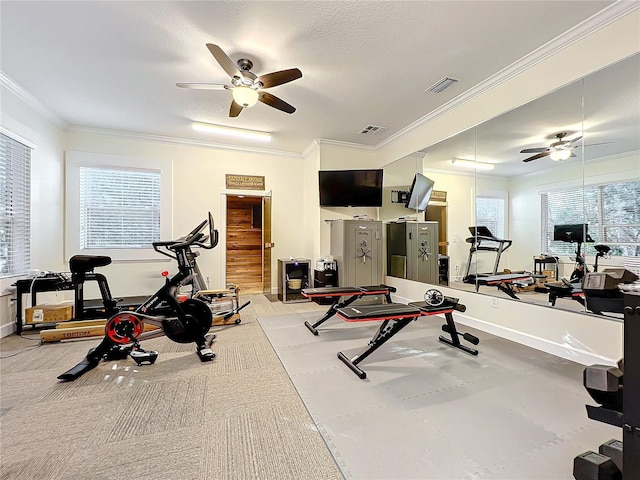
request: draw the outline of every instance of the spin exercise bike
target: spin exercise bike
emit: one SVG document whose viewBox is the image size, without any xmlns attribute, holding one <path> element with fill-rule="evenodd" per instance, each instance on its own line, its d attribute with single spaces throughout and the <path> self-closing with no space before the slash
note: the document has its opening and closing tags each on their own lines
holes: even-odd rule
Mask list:
<svg viewBox="0 0 640 480">
<path fill-rule="evenodd" d="M 178 300 L 178 293 L 181 286 L 192 284 L 195 270 L 195 255 L 190 248 L 195 247 L 212 249 L 218 244 L 218 232 L 214 227 L 213 217 L 209 213 L 208 220 L 204 221 L 184 238 L 181 242 L 164 242 L 164 247 L 172 252 L 178 264 L 178 272 L 171 277 L 167 277 L 163 286 L 133 311 L 117 312 L 106 321 L 104 340 L 96 347 L 90 349 L 85 358 L 69 370 L 56 377 L 63 381 L 72 381 L 99 365 L 101 360 L 117 360 L 131 357 L 138 365 L 155 363 L 159 352 L 143 349 L 140 344 L 141 340 L 158 337 L 164 335 L 173 341 L 179 343 L 195 343 L 197 355 L 202 362 L 212 361 L 216 355 L 211 349 L 211 345 L 216 335 L 207 333 L 212 326 L 213 316 L 208 304 L 195 298 L 189 298 L 182 302 Z M 145 323 L 159 328 L 151 331 L 144 331 Z M 207 223 L 209 227 L 209 236 L 202 233 Z"/>
</svg>

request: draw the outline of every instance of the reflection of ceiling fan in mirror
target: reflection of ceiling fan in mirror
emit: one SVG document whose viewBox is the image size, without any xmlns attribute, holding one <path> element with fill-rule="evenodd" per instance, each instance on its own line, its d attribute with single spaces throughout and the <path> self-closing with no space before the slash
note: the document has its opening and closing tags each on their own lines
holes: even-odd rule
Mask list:
<svg viewBox="0 0 640 480">
<path fill-rule="evenodd" d="M 254 105 L 258 101 L 290 114 L 294 113 L 297 109 L 274 95 L 263 90 L 287 83 L 302 77 L 301 71 L 296 68 L 280 71 L 258 76 L 250 71 L 253 66 L 252 61 L 245 59 L 239 59 L 236 65 L 218 45 L 208 43 L 206 46 L 219 64 L 231 78 L 231 85 L 208 83 L 177 83 L 176 86 L 184 88 L 219 90 L 231 90 L 233 95 L 229 116 L 237 117 L 243 109 Z"/>
<path fill-rule="evenodd" d="M 564 138 L 570 133 L 566 132 L 559 132 L 552 137 L 558 139 L 547 147 L 523 149 L 520 153 L 534 153 L 536 154 L 523 160 L 523 162 L 528 162 L 548 156 L 555 161 L 560 161 L 569 159 L 571 157 L 576 157 L 572 150 L 577 147 L 576 143 L 583 137 L 579 136 L 570 140 Z M 606 144 L 610 142 L 601 143 L 588 145 L 584 145 L 585 147 L 589 146 Z"/>
</svg>

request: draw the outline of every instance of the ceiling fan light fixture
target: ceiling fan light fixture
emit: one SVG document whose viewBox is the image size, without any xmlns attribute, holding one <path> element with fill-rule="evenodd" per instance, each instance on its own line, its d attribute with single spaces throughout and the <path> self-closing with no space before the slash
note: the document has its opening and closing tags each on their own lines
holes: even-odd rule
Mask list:
<svg viewBox="0 0 640 480">
<path fill-rule="evenodd" d="M 233 90 L 233 98 L 235 102 L 245 108 L 253 106 L 257 103 L 259 96 L 257 91 L 249 87 L 245 86 L 236 86 Z"/>
<path fill-rule="evenodd" d="M 485 162 L 480 162 L 455 158 L 451 160 L 451 164 L 457 167 L 470 169 L 481 170 L 490 170 L 494 169 L 494 164 Z"/>
<path fill-rule="evenodd" d="M 271 133 L 267 132 L 236 128 L 200 122 L 194 122 L 193 127 L 195 130 L 210 133 L 220 134 L 228 136 L 231 136 L 248 139 L 264 141 L 271 141 Z"/>
<path fill-rule="evenodd" d="M 555 161 L 561 161 L 566 160 L 570 158 L 572 153 L 570 149 L 566 149 L 562 148 L 564 149 L 553 150 L 549 155 L 550 158 Z"/>
</svg>

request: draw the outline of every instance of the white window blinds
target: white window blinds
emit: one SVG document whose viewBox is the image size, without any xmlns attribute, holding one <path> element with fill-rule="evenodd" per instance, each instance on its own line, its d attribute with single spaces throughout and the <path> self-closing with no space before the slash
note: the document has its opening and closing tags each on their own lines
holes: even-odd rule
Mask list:
<svg viewBox="0 0 640 480">
<path fill-rule="evenodd" d="M 593 245 L 601 243 L 611 246 L 611 254 L 617 256 L 640 256 L 640 181 L 595 185 L 563 191 L 549 192 L 541 194 L 542 210 L 542 251 L 552 254 L 573 254 L 576 246 L 569 243 L 552 241 L 554 225 L 567 224 L 588 224 L 588 234 L 594 240 L 586 245 L 586 255 L 596 255 Z"/>
<path fill-rule="evenodd" d="M 123 249 L 152 248 L 152 242 L 160 240 L 161 172 L 154 170 L 140 170 L 112 168 L 80 167 L 80 199 L 80 249 Z"/>
<path fill-rule="evenodd" d="M 477 226 L 485 226 L 490 230 L 492 234 L 498 238 L 505 238 L 505 201 L 503 198 L 483 197 L 476 197 L 476 222 Z"/>
<path fill-rule="evenodd" d="M 30 184 L 31 162 L 31 148 L 5 135 L 0 133 L 0 278 L 24 274 L 28 272 L 30 265 Z"/>
</svg>

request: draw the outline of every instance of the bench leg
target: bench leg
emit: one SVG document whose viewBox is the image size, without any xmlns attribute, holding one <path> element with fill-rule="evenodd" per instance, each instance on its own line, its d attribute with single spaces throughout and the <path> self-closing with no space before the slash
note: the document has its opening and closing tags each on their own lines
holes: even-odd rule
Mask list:
<svg viewBox="0 0 640 480">
<path fill-rule="evenodd" d="M 408 324 L 419 316 L 394 321 L 384 320 L 378 332 L 369 343 L 369 347 L 362 352 L 349 359 L 341 352 L 337 353 L 338 358 L 350 368 L 359 378 L 364 379 L 366 378 L 366 373 L 356 366 L 371 354 Z"/>
<path fill-rule="evenodd" d="M 511 283 L 500 283 L 496 285 L 499 290 L 505 293 L 511 297 L 512 298 L 519 300 L 519 299 L 513 290 Z"/>
<path fill-rule="evenodd" d="M 439 335 L 439 340 L 473 355 L 478 355 L 478 350 L 468 347 L 465 345 L 461 344 L 459 337 L 461 334 L 467 340 L 475 344 L 479 343 L 478 338 L 470 334 L 462 334 L 458 332 L 454 321 L 452 313 L 445 313 L 446 324 L 442 329 L 450 334 L 450 339 Z"/>
<path fill-rule="evenodd" d="M 347 306 L 362 296 L 362 294 L 358 294 L 350 297 L 342 303 L 338 303 L 342 297 L 336 297 L 336 298 L 328 310 L 322 318 L 313 324 L 311 324 L 307 321 L 304 322 L 305 326 L 309 329 L 312 334 L 317 336 L 318 334 L 317 327 L 323 323 L 336 314 L 338 308 L 341 308 Z"/>
</svg>

